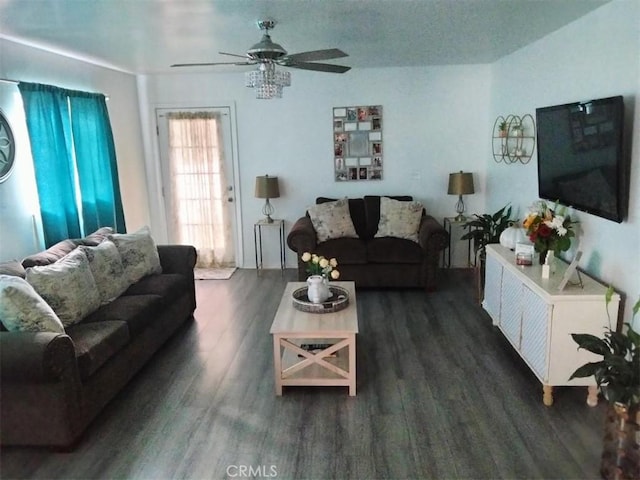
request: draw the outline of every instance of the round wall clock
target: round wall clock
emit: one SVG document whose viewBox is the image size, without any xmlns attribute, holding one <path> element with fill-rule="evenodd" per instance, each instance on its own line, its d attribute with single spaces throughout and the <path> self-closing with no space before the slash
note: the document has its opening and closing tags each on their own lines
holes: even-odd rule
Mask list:
<svg viewBox="0 0 640 480">
<path fill-rule="evenodd" d="M 12 131 L 8 121 L 1 110 L 0 113 L 0 183 L 6 180 L 12 171 L 15 159 L 15 143 Z"/>
</svg>

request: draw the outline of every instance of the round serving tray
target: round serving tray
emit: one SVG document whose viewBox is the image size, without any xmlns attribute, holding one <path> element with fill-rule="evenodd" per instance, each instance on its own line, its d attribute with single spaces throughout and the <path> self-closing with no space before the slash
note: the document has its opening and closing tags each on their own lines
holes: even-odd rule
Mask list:
<svg viewBox="0 0 640 480">
<path fill-rule="evenodd" d="M 311 302 L 308 297 L 308 287 L 304 287 L 294 290 L 292 294 L 294 308 L 301 311 L 309 313 L 333 313 L 345 309 L 349 303 L 349 295 L 347 290 L 341 287 L 335 286 L 329 286 L 329 289 L 332 294 L 325 302 L 317 304 Z"/>
</svg>

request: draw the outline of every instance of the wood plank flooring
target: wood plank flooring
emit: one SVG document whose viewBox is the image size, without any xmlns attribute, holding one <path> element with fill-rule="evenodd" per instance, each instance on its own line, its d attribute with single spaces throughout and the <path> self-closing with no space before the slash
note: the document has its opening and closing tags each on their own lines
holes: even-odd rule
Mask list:
<svg viewBox="0 0 640 480">
<path fill-rule="evenodd" d="M 264 271 L 259 278 L 254 270 L 239 270 L 227 281 L 197 281 L 197 319 L 180 330 L 90 426 L 74 453 L 58 453 L 38 448 L 3 448 L 0 456 L 1 478 L 210 479 L 234 478 L 347 479 L 497 479 L 598 479 L 604 404 L 592 409 L 585 405 L 585 388 L 557 388 L 553 408 L 543 406 L 541 385 L 476 303 L 471 273 L 460 271 L 446 271 L 440 291 L 428 295 L 419 290 L 362 290 L 358 292 L 360 334 L 357 338 L 358 396 L 349 398 L 346 387 L 285 387 L 283 397 L 274 396 L 272 345 L 269 329 L 286 282 L 294 279 L 294 271 Z"/>
</svg>

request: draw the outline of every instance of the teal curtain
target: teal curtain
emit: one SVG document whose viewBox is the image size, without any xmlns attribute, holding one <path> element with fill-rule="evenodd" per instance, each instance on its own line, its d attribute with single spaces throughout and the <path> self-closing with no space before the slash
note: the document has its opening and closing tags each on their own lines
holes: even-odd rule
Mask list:
<svg viewBox="0 0 640 480">
<path fill-rule="evenodd" d="M 45 244 L 49 246 L 63 239 L 80 237 L 104 226 L 111 226 L 121 233 L 126 231 L 119 185 L 114 143 L 104 95 L 63 89 L 53 86 L 20 82 L 19 87 L 23 100 L 31 146 L 43 225 Z"/>
<path fill-rule="evenodd" d="M 112 132 L 104 95 L 81 92 L 70 92 L 69 96 L 75 155 L 81 194 L 83 224 L 85 232 L 91 233 L 102 226 L 112 226 L 119 232 L 126 232 L 119 184 L 116 158 Z"/>
<path fill-rule="evenodd" d="M 68 112 L 68 100 L 64 91 L 56 87 L 22 82 L 18 85 L 22 96 L 26 117 L 27 126 L 29 133 L 44 233 L 45 244 L 49 246 L 66 238 L 76 238 L 82 236 L 76 199 L 75 177 L 72 150 L 71 127 Z"/>
</svg>

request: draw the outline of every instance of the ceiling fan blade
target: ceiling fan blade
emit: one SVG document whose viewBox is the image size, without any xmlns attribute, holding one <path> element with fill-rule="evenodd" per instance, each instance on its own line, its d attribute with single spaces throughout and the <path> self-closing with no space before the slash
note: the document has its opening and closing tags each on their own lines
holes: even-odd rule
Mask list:
<svg viewBox="0 0 640 480">
<path fill-rule="evenodd" d="M 221 52 L 220 50 L 219 54 L 224 55 L 237 57 L 247 59 L 249 59 L 252 58 L 245 54 L 246 55 L 232 54 L 234 53 Z"/>
<path fill-rule="evenodd" d="M 324 60 L 346 57 L 349 55 L 338 49 L 335 48 L 331 49 L 326 49 L 322 50 L 310 51 L 287 55 L 282 60 L 291 60 L 295 62 L 306 62 Z"/>
<path fill-rule="evenodd" d="M 344 73 L 350 70 L 351 67 L 339 65 L 328 64 L 320 63 L 293 62 L 283 64 L 283 66 L 294 68 L 324 72 L 333 73 Z"/>
<path fill-rule="evenodd" d="M 257 62 L 251 62 L 223 62 L 201 63 L 190 63 L 176 64 L 172 64 L 171 67 L 191 67 L 206 66 L 229 65 L 243 66 L 246 65 L 253 65 Z"/>
</svg>

